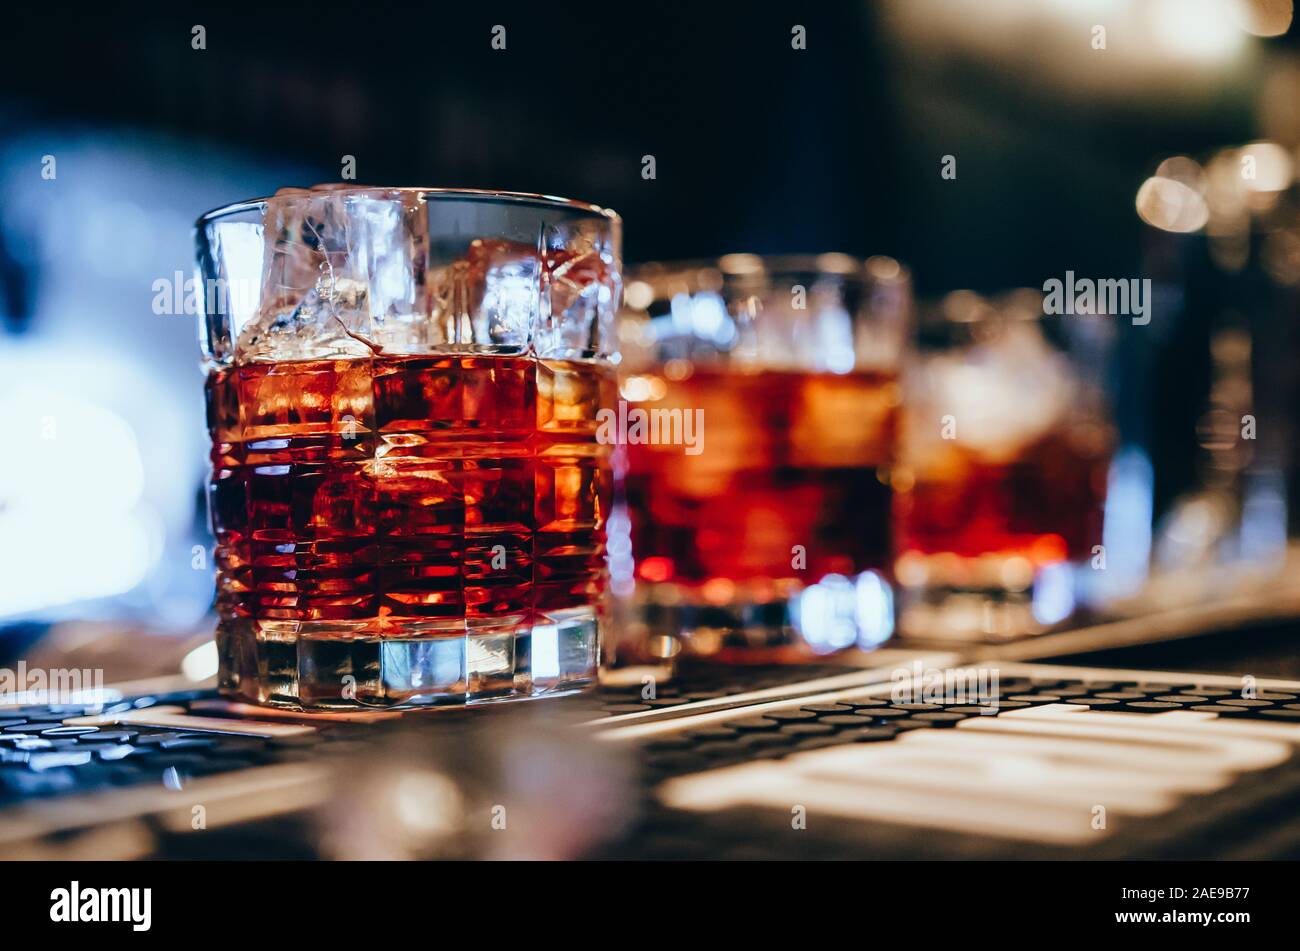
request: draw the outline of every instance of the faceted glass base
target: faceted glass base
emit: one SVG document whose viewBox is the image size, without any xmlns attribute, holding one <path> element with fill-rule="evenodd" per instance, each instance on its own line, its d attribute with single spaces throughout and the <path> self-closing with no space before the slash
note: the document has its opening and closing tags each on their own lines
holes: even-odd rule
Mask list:
<svg viewBox="0 0 1300 951">
<path fill-rule="evenodd" d="M 827 575 L 806 586 L 793 581 L 729 586 L 726 597 L 706 599 L 700 591 L 670 583 L 652 584 L 638 582 L 631 604 L 621 606 L 626 619 L 620 626 L 617 665 L 658 663 L 686 655 L 737 664 L 798 663 L 850 648 L 872 649 L 891 637 L 894 627 L 893 591 L 889 581 L 879 572 L 866 571 L 853 576 Z"/>
<path fill-rule="evenodd" d="M 923 583 L 905 587 L 900 592 L 899 632 L 902 637 L 923 641 L 957 641 L 975 643 L 994 643 L 1041 635 L 1073 616 L 1079 599 L 1077 566 L 1062 561 L 1034 569 L 1022 558 L 999 558 L 987 555 L 978 560 L 948 556 L 943 565 L 949 573 L 931 572 Z M 988 566 L 1006 565 L 1006 570 L 989 578 Z"/>
<path fill-rule="evenodd" d="M 575 691 L 596 681 L 602 623 L 594 607 L 553 612 L 531 624 L 518 620 L 491 620 L 471 627 L 459 621 L 456 628 L 426 626 L 401 632 L 404 636 L 376 636 L 363 630 L 361 622 L 282 622 L 241 619 L 220 621 L 216 636 L 219 655 L 219 688 L 225 696 L 245 702 L 304 710 L 402 708 L 471 704 L 547 696 Z"/>
</svg>

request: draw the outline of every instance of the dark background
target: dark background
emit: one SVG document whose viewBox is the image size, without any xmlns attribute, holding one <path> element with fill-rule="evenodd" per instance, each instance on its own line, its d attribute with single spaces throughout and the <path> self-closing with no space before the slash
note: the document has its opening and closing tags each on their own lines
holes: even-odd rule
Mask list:
<svg viewBox="0 0 1300 951">
<path fill-rule="evenodd" d="M 1132 197 L 1155 161 L 1173 152 L 1195 153 L 1257 135 L 1252 99 L 1262 67 L 1187 66 L 1202 77 L 1194 101 L 1171 104 L 1160 82 L 1099 96 L 1036 79 L 1032 52 L 1044 40 L 1031 19 L 1007 56 L 918 48 L 890 31 L 888 10 L 905 4 L 852 3 L 793 4 L 666 2 L 647 4 L 270 4 L 243 11 L 201 5 L 90 11 L 16 10 L 8 13 L 0 67 L 0 135 L 37 123 L 91 123 L 128 133 L 176 136 L 204 162 L 211 149 L 236 152 L 253 162 L 292 161 L 322 180 L 337 180 L 342 154 L 355 155 L 362 182 L 500 188 L 575 196 L 613 207 L 625 216 L 627 260 L 713 255 L 725 251 L 890 253 L 911 263 L 923 290 L 1038 285 L 1044 272 L 1121 273 L 1136 260 L 1140 227 Z M 954 30 L 976 29 L 980 6 L 949 0 Z M 1123 34 L 1112 29 L 1111 51 L 1096 55 L 1097 72 L 1122 51 Z M 941 181 L 938 164 L 945 153 L 959 159 L 958 180 Z M 793 23 L 807 26 L 807 50 L 791 49 Z M 207 49 L 191 50 L 191 25 L 207 27 Z M 657 158 L 657 180 L 641 179 L 641 156 Z M 507 27 L 506 51 L 489 46 L 494 24 Z M 1272 51 L 1290 39 L 1266 41 Z"/>
</svg>

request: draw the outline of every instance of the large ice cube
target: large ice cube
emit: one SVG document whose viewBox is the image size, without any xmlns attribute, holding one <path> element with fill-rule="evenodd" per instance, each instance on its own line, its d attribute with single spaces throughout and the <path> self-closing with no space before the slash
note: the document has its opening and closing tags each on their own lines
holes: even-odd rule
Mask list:
<svg viewBox="0 0 1300 951">
<path fill-rule="evenodd" d="M 495 239 L 473 239 L 464 256 L 430 272 L 427 281 L 430 303 L 429 344 L 474 344 L 522 351 L 529 344 L 530 332 L 539 302 L 541 265 L 536 247 L 517 242 Z"/>
<path fill-rule="evenodd" d="M 415 194 L 382 189 L 344 190 L 328 185 L 305 189 L 283 189 L 266 204 L 263 229 L 265 256 L 259 309 L 255 317 L 239 330 L 236 352 L 241 361 L 355 357 L 378 351 L 409 352 L 425 348 L 427 316 L 422 283 L 424 267 L 423 217 Z"/>
<path fill-rule="evenodd" d="M 1064 422 L 1076 389 L 1075 376 L 1067 360 L 1047 343 L 1035 323 L 1007 323 L 999 335 L 966 349 L 934 356 L 927 363 L 918 388 L 925 406 L 910 414 L 918 425 L 909 428 L 909 437 L 922 443 L 915 448 L 924 450 L 924 443 L 934 443 L 930 448 L 941 453 L 942 418 L 951 415 L 955 420 L 956 442 L 985 461 L 995 463 L 1011 461 L 1021 450 Z"/>
<path fill-rule="evenodd" d="M 622 290 L 618 269 L 606 236 L 600 233 L 549 229 L 543 262 L 547 287 L 535 342 L 537 352 L 544 357 L 565 358 L 587 357 L 608 351 L 613 341 L 612 316 Z"/>
</svg>

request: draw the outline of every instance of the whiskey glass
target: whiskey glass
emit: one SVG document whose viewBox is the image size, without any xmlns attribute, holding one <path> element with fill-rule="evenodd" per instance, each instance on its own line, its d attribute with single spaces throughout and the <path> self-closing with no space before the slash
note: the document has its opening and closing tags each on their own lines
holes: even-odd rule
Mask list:
<svg viewBox="0 0 1300 951">
<path fill-rule="evenodd" d="M 898 463 L 893 472 L 896 559 L 900 635 L 929 640 L 999 641 L 1040 633 L 1069 620 L 1088 589 L 1083 571 L 1106 569 L 1102 530 L 1109 464 L 1115 439 L 1106 398 L 1108 369 L 1117 318 L 1102 314 L 1045 316 L 1041 292 L 1025 288 L 990 298 L 961 290 L 922 310 L 906 371 Z"/>
<path fill-rule="evenodd" d="M 617 663 L 658 663 L 692 657 L 739 663 L 794 663 L 855 646 L 872 647 L 891 636 L 894 620 L 890 578 L 890 471 L 899 398 L 897 368 L 908 325 L 911 286 L 907 272 L 892 258 L 857 259 L 843 254 L 777 258 L 735 253 L 714 261 L 645 265 L 630 273 L 620 320 L 620 486 L 623 500 L 611 525 L 611 569 L 623 619 L 613 657 Z M 638 439 L 637 414 L 646 429 Z"/>
<path fill-rule="evenodd" d="M 606 584 L 605 525 L 611 502 L 610 447 L 596 440 L 596 413 L 615 396 L 613 319 L 621 292 L 620 219 L 611 211 L 579 202 L 526 194 L 421 188 L 322 187 L 281 191 L 210 212 L 197 221 L 198 298 L 212 448 L 208 506 L 216 542 L 219 686 L 232 699 L 300 709 L 427 706 L 537 697 L 574 691 L 593 682 L 597 670 Z"/>
</svg>

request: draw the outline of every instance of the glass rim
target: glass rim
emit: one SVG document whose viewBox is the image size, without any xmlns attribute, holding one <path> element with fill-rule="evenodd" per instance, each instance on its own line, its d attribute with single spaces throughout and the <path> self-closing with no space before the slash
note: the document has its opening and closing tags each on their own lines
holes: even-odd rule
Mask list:
<svg viewBox="0 0 1300 951">
<path fill-rule="evenodd" d="M 719 257 L 646 262 L 623 268 L 624 296 L 619 309 L 633 312 L 646 310 L 654 301 L 665 301 L 679 293 L 695 294 L 708 292 L 744 296 L 767 292 L 788 282 L 828 283 L 869 293 L 873 288 L 910 287 L 911 273 L 907 266 L 887 255 L 875 255 L 865 258 L 838 252 L 826 252 L 818 254 L 730 254 Z"/>
<path fill-rule="evenodd" d="M 819 253 L 779 254 L 731 253 L 716 257 L 658 261 L 643 261 L 624 268 L 624 279 L 646 281 L 659 277 L 670 278 L 710 269 L 729 279 L 798 274 L 814 274 L 847 279 L 869 279 L 892 280 L 905 279 L 910 273 L 906 266 L 889 255 L 873 255 L 865 258 L 841 252 L 830 251 Z"/>
<path fill-rule="evenodd" d="M 545 194 L 492 189 L 403 186 L 332 185 L 327 188 L 302 188 L 301 193 L 283 194 L 241 200 L 216 207 L 199 215 L 195 222 L 196 230 L 220 219 L 249 211 L 264 209 L 268 203 L 275 201 L 289 201 L 338 195 L 378 193 L 394 196 L 414 193 L 437 200 L 472 200 L 493 199 L 510 204 L 579 212 L 595 218 L 603 218 L 616 225 L 621 225 L 623 218 L 614 210 L 588 202 Z"/>
<path fill-rule="evenodd" d="M 1007 288 L 992 292 L 986 292 L 963 288 L 919 300 L 916 307 L 918 325 L 937 326 L 941 325 L 966 326 L 999 322 L 1035 322 L 1050 317 L 1042 309 L 1043 293 L 1037 288 L 1025 286 Z"/>
</svg>

